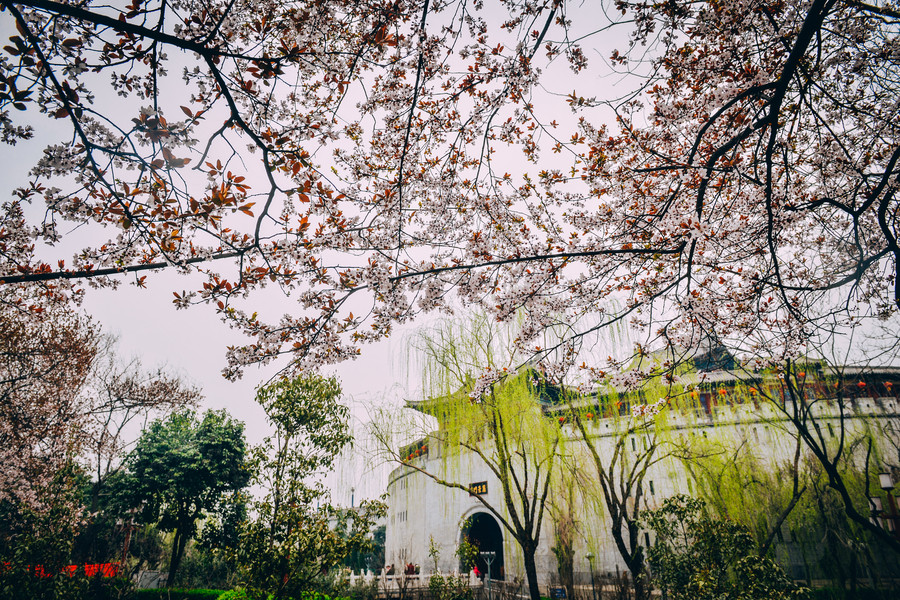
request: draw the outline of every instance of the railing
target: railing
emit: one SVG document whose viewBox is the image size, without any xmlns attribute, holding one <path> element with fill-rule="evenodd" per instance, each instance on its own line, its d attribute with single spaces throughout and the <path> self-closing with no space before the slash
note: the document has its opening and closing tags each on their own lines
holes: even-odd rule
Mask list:
<svg viewBox="0 0 900 600">
<path fill-rule="evenodd" d="M 350 587 L 370 587 L 365 597 L 389 600 L 436 600 L 440 597 L 460 597 L 460 594 L 440 593 L 430 587 L 431 577 L 436 574 L 443 578 L 446 585 L 457 586 L 456 591 L 468 591 L 475 600 L 528 600 L 530 596 L 527 584 L 520 577 L 509 580 L 481 580 L 472 573 L 462 574 L 453 572 L 386 575 L 350 575 Z M 577 577 L 569 600 L 600 600 L 624 597 L 622 592 L 631 586 L 627 574 L 596 575 L 592 582 L 590 577 Z M 551 581 L 550 585 L 541 586 L 540 593 L 543 597 L 551 597 L 551 587 L 559 587 L 558 583 Z"/>
</svg>

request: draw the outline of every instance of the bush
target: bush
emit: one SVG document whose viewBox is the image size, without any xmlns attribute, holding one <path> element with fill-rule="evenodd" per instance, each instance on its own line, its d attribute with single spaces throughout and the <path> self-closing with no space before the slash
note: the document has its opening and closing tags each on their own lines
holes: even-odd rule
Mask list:
<svg viewBox="0 0 900 600">
<path fill-rule="evenodd" d="M 199 589 L 191 589 L 161 588 L 159 589 L 143 589 L 137 590 L 133 596 L 134 600 L 218 600 L 223 594 L 228 593 L 221 590 Z M 239 596 L 233 599 L 238 600 Z"/>
<path fill-rule="evenodd" d="M 236 588 L 225 592 L 219 596 L 218 600 L 250 600 L 249 596 L 247 595 L 246 591 L 240 588 Z"/>
<path fill-rule="evenodd" d="M 810 595 L 810 600 L 844 600 L 852 598 L 854 600 L 892 600 L 898 597 L 896 590 L 877 590 L 866 588 L 858 588 L 852 596 L 849 591 L 844 589 L 831 587 L 812 589 Z"/>
<path fill-rule="evenodd" d="M 211 589 L 228 590 L 236 585 L 235 574 L 222 553 L 216 553 L 203 548 L 198 544 L 191 544 L 186 551 L 176 576 L 175 585 L 181 589 Z"/>
<path fill-rule="evenodd" d="M 15 569 L 8 569 L 0 574 L 0 600 L 20 600 L 26 598 L 30 600 L 123 600 L 132 598 L 133 588 L 131 582 L 123 578 L 105 578 L 101 576 L 88 577 L 83 574 L 71 576 L 64 574 L 40 578 L 30 571 Z"/>
<path fill-rule="evenodd" d="M 468 585 L 468 576 L 462 576 L 456 577 L 451 575 L 443 576 L 439 574 L 434 574 L 429 580 L 429 591 L 433 600 L 472 600 L 473 596 L 473 592 Z"/>
<path fill-rule="evenodd" d="M 647 551 L 648 562 L 651 567 L 655 582 L 666 596 L 673 600 L 799 600 L 808 598 L 808 590 L 796 586 L 770 558 L 756 554 L 752 537 L 746 529 L 734 522 L 709 518 L 704 501 L 682 495 L 678 495 L 666 500 L 660 509 L 647 513 L 645 519 L 647 526 L 655 532 L 657 540 Z"/>
<path fill-rule="evenodd" d="M 330 597 L 336 600 L 376 600 L 379 592 L 379 581 L 376 577 L 368 581 L 362 578 L 357 579 L 352 585 L 349 578 L 341 575 L 328 579 L 324 579 L 317 587 L 321 592 L 319 598 L 326 598 Z M 314 592 L 306 592 L 309 594 Z"/>
</svg>

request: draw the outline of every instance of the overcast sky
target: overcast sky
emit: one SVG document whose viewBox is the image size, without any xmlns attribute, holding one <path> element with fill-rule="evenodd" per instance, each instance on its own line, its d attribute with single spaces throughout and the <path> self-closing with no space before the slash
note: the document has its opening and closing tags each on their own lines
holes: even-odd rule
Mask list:
<svg viewBox="0 0 900 600">
<path fill-rule="evenodd" d="M 221 377 L 226 345 L 244 342 L 239 333 L 231 330 L 216 317 L 211 307 L 200 306 L 178 311 L 171 302 L 172 290 L 187 287 L 187 281 L 173 274 L 159 274 L 145 291 L 130 285 L 121 285 L 118 290 L 89 290 L 83 307 L 102 324 L 106 332 L 119 336 L 122 356 L 139 355 L 146 366 L 165 365 L 202 389 L 205 396 L 204 407 L 226 410 L 246 423 L 247 439 L 257 444 L 269 431 L 263 412 L 254 401 L 254 389 L 277 373 L 276 365 L 266 369 L 248 368 L 242 380 L 232 383 Z M 362 437 L 370 407 L 393 403 L 400 407 L 406 377 L 392 348 L 404 345 L 398 340 L 391 340 L 364 348 L 360 359 L 322 371 L 327 375 L 335 375 L 341 380 L 346 402 L 351 406 L 358 437 Z M 382 491 L 384 472 L 380 469 L 371 478 L 367 473 L 373 466 L 362 456 L 351 458 L 337 468 L 330 479 L 335 502 L 350 504 L 350 487 L 357 489 L 356 498 L 378 496 Z"/>
</svg>

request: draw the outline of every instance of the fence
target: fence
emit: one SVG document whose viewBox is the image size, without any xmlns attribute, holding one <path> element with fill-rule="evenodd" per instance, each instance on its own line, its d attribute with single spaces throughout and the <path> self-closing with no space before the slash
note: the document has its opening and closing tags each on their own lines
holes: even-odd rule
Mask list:
<svg viewBox="0 0 900 600">
<path fill-rule="evenodd" d="M 522 579 L 481 581 L 472 574 L 438 573 L 440 584 L 432 584 L 433 574 L 393 575 L 374 576 L 370 575 L 350 575 L 350 596 L 358 600 L 477 600 L 528 600 L 530 596 L 527 585 Z M 627 573 L 590 577 L 577 577 L 569 600 L 630 600 L 633 596 L 629 579 Z M 541 586 L 540 595 L 546 598 L 557 596 L 551 589 L 557 586 Z"/>
</svg>

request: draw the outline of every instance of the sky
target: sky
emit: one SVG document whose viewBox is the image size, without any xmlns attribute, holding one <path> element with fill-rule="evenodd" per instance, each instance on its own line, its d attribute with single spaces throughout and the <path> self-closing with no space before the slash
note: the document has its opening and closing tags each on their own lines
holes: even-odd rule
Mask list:
<svg viewBox="0 0 900 600">
<path fill-rule="evenodd" d="M 242 381 L 230 382 L 220 375 L 225 363 L 225 349 L 228 344 L 242 343 L 242 337 L 217 318 L 211 307 L 201 306 L 177 311 L 171 302 L 172 290 L 187 286 L 178 275 L 159 273 L 144 291 L 131 285 L 122 285 L 116 290 L 88 290 L 83 308 L 102 324 L 105 332 L 118 336 L 121 356 L 139 356 L 146 367 L 164 366 L 187 381 L 201 388 L 205 397 L 202 408 L 223 409 L 245 422 L 245 432 L 249 443 L 258 443 L 271 432 L 261 408 L 254 402 L 255 388 L 277 374 L 278 365 L 262 368 L 248 368 Z M 405 393 L 406 374 L 398 361 L 396 349 L 404 345 L 402 340 L 392 339 L 365 347 L 357 360 L 322 370 L 322 374 L 336 376 L 342 384 L 344 403 L 351 407 L 352 423 L 361 450 L 366 444 L 365 435 L 370 409 L 390 405 L 399 410 Z M 372 457 L 356 452 L 342 457 L 342 462 L 326 480 L 335 503 L 350 505 L 351 488 L 355 489 L 355 503 L 364 497 L 377 497 L 385 490 L 387 467 L 374 463 Z"/>
<path fill-rule="evenodd" d="M 263 412 L 254 400 L 255 388 L 271 379 L 286 362 L 275 363 L 265 368 L 248 367 L 242 380 L 230 383 L 220 374 L 226 365 L 225 350 L 229 344 L 246 343 L 247 339 L 221 321 L 210 306 L 196 306 L 181 310 L 174 308 L 172 292 L 198 287 L 190 279 L 172 272 L 157 272 L 147 277 L 147 289 L 141 289 L 129 283 L 133 278 L 124 278 L 117 289 L 87 289 L 82 308 L 102 326 L 104 332 L 118 337 L 120 355 L 125 359 L 135 356 L 149 369 L 161 366 L 201 389 L 205 398 L 200 408 L 223 409 L 244 422 L 248 442 L 258 444 L 270 431 Z M 322 375 L 335 375 L 342 384 L 345 404 L 351 407 L 353 426 L 362 448 L 370 410 L 374 407 L 391 406 L 399 410 L 407 393 L 405 383 L 408 378 L 403 366 L 405 344 L 403 329 L 395 338 L 365 347 L 357 360 L 323 369 Z M 367 456 L 351 452 L 327 479 L 334 502 L 349 506 L 353 487 L 356 502 L 365 497 L 376 497 L 384 492 L 389 467 L 374 465 Z M 0 166 L 0 198 L 9 198 L 13 190 L 27 181 L 27 172 L 40 156 L 47 139 L 39 128 L 34 140 L 5 148 Z M 282 298 L 273 309 L 288 313 L 292 301 Z M 75 249 L 91 242 L 83 237 L 71 243 Z M 56 258 L 71 256 L 72 250 L 57 249 Z"/>
</svg>

